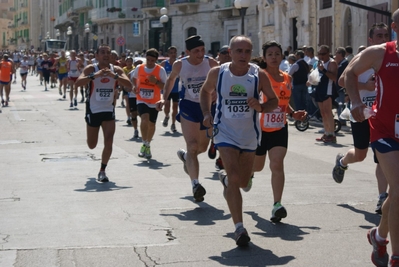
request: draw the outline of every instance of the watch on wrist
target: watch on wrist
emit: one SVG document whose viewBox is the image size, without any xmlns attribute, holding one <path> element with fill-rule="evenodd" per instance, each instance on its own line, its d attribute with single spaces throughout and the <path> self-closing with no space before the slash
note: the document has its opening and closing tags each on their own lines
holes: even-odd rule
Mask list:
<svg viewBox="0 0 399 267">
<path fill-rule="evenodd" d="M 114 77 L 115 80 L 119 78 L 119 74 L 117 72 Z"/>
<path fill-rule="evenodd" d="M 91 73 L 87 76 L 89 79 L 94 80 L 95 79 L 95 75 L 93 71 L 92 73 Z"/>
</svg>

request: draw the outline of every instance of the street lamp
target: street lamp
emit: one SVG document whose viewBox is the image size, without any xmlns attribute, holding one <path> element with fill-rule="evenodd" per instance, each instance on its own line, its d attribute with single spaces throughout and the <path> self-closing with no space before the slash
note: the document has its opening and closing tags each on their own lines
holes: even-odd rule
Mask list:
<svg viewBox="0 0 399 267">
<path fill-rule="evenodd" d="M 169 19 L 168 14 L 167 16 L 168 11 L 167 8 L 164 7 L 160 9 L 160 12 L 162 16 L 160 17 L 160 21 L 163 25 L 163 54 L 165 57 L 166 53 L 166 26 Z"/>
<path fill-rule="evenodd" d="M 84 30 L 86 34 L 86 49 L 89 50 L 89 38 L 90 28 L 90 24 L 88 23 L 85 24 L 85 28 Z"/>
<path fill-rule="evenodd" d="M 60 36 L 60 30 L 58 29 L 56 29 L 56 36 L 58 40 Z"/>
<path fill-rule="evenodd" d="M 250 0 L 235 0 L 234 3 L 235 8 L 239 9 L 239 11 L 241 18 L 241 35 L 244 35 L 244 19 L 246 12 L 247 9 L 250 5 Z"/>
<path fill-rule="evenodd" d="M 47 32 L 46 35 L 46 39 L 50 39 L 50 32 Z"/>
<path fill-rule="evenodd" d="M 69 40 L 69 50 L 71 50 L 72 46 L 72 27 L 70 26 L 69 25 L 67 29 L 67 33 Z"/>
</svg>

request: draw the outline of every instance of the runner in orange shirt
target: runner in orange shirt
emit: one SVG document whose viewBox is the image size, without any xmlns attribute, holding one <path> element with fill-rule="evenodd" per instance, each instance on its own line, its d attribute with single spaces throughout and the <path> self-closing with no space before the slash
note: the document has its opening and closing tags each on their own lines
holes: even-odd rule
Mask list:
<svg viewBox="0 0 399 267">
<path fill-rule="evenodd" d="M 288 127 L 286 117 L 286 113 L 298 120 L 305 118 L 307 111 L 296 111 L 291 107 L 289 103 L 292 91 L 292 77 L 278 68 L 283 58 L 283 54 L 281 45 L 275 41 L 268 41 L 263 46 L 263 60 L 260 65 L 264 68 L 267 75 L 271 81 L 272 87 L 279 99 L 278 107 L 271 112 L 263 113 L 260 114 L 260 123 L 262 130 L 261 144 L 257 147 L 253 171 L 258 173 L 264 168 L 267 152 L 269 153 L 271 175 L 271 179 L 274 201 L 272 212 L 271 221 L 276 223 L 287 216 L 287 212 L 284 206 L 280 205 L 282 197 L 285 180 L 284 169 L 284 159 L 287 151 L 288 141 Z M 249 191 L 252 185 L 252 179 L 244 190 Z M 266 101 L 266 97 L 263 95 L 261 100 Z"/>
<path fill-rule="evenodd" d="M 9 91 L 7 95 L 7 89 L 6 92 L 6 100 L 3 99 L 3 88 L 6 89 L 6 87 L 10 84 L 13 71 L 13 64 L 8 58 L 8 54 L 4 54 L 3 57 L 2 61 L 0 63 L 0 90 L 1 102 L 2 106 L 8 106 L 9 96 Z"/>
</svg>

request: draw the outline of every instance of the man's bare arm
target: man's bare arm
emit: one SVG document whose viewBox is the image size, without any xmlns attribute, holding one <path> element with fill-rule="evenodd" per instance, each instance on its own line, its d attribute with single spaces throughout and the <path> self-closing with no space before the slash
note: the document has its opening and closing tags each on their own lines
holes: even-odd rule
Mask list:
<svg viewBox="0 0 399 267">
<path fill-rule="evenodd" d="M 163 88 L 163 99 L 168 99 L 169 95 L 173 88 L 175 81 L 179 75 L 181 70 L 182 64 L 183 63 L 179 60 L 178 60 L 176 61 L 175 61 L 172 67 L 172 70 L 168 78 L 167 79 Z"/>
<path fill-rule="evenodd" d="M 266 112 L 270 112 L 277 108 L 278 104 L 278 99 L 276 94 L 272 88 L 271 82 L 270 81 L 268 77 L 264 71 L 260 71 L 259 74 L 259 82 L 260 90 L 266 97 L 267 101 L 264 103 L 258 105 L 254 100 L 256 100 L 252 98 L 252 99 L 248 101 L 248 104 L 259 112 L 266 113 Z M 253 106 L 251 106 L 252 104 L 253 102 Z"/>
<path fill-rule="evenodd" d="M 206 79 L 200 91 L 200 102 L 201 110 L 204 116 L 203 124 L 207 127 L 211 127 L 213 123 L 213 120 L 211 112 L 212 99 L 212 95 L 215 91 L 218 78 L 218 72 L 219 74 L 220 67 L 214 67 L 209 71 Z"/>
</svg>

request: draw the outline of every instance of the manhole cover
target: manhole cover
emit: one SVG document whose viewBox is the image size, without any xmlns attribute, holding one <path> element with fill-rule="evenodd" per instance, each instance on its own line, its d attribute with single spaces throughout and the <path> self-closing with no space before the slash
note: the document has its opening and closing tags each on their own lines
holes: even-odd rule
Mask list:
<svg viewBox="0 0 399 267">
<path fill-rule="evenodd" d="M 89 153 L 84 154 L 70 153 L 56 153 L 54 154 L 41 154 L 41 156 L 45 156 L 42 159 L 43 162 L 61 162 L 80 161 L 90 161 L 95 160 L 95 156 L 93 154 Z"/>
<path fill-rule="evenodd" d="M 17 144 L 22 142 L 18 140 L 17 140 L 0 140 L 0 145 L 11 144 Z"/>
</svg>

